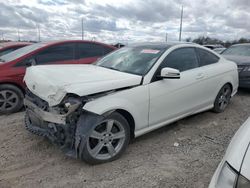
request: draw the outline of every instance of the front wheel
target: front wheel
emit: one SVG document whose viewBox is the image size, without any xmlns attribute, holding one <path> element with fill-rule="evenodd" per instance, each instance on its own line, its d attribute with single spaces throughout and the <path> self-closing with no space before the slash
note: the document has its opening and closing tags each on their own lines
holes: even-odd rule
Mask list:
<svg viewBox="0 0 250 188">
<path fill-rule="evenodd" d="M 127 121 L 120 113 L 114 112 L 103 120 L 103 121 L 96 125 L 87 137 L 86 144 L 85 144 L 81 158 L 88 163 L 92 164 L 96 164 L 101 163 L 112 161 L 120 157 L 120 156 L 125 150 L 129 142 L 130 138 L 130 129 L 129 125 Z"/>
<path fill-rule="evenodd" d="M 214 105 L 213 111 L 217 113 L 219 113 L 223 112 L 228 105 L 229 104 L 232 92 L 232 90 L 229 84 L 227 84 L 223 86 L 219 92 L 215 100 Z"/>
</svg>

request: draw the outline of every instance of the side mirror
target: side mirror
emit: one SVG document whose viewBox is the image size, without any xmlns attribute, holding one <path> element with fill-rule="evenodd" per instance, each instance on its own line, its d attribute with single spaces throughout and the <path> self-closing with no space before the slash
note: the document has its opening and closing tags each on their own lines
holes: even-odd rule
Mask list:
<svg viewBox="0 0 250 188">
<path fill-rule="evenodd" d="M 167 68 L 162 68 L 161 71 L 160 77 L 164 79 L 180 79 L 180 71 L 176 69 L 165 67 Z"/>
</svg>

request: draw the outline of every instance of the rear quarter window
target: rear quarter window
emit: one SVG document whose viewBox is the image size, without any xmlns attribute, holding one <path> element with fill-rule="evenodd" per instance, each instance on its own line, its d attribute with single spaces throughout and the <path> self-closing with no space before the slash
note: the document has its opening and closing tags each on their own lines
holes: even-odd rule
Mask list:
<svg viewBox="0 0 250 188">
<path fill-rule="evenodd" d="M 200 48 L 196 48 L 197 53 L 200 60 L 200 66 L 204 66 L 216 63 L 219 61 L 219 57 L 208 51 Z"/>
</svg>

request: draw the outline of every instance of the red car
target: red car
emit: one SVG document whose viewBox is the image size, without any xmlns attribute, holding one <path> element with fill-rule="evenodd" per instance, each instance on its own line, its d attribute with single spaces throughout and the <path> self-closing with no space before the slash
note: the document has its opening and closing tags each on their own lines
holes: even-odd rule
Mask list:
<svg viewBox="0 0 250 188">
<path fill-rule="evenodd" d="M 58 64 L 90 64 L 94 62 L 99 58 L 107 54 L 116 49 L 115 47 L 111 46 L 101 43 L 90 41 L 75 40 L 73 41 L 67 41 L 45 42 L 38 43 L 21 48 L 15 51 L 0 57 L 0 113 L 4 114 L 9 113 L 17 112 L 22 108 L 23 104 L 23 100 L 25 88 L 26 87 L 23 81 L 23 78 L 25 74 L 26 67 L 33 65 Z"/>
<path fill-rule="evenodd" d="M 33 43 L 25 42 L 2 42 L 4 43 L 0 43 L 0 56 L 2 56 L 11 52 L 18 49 L 26 46 L 31 44 Z"/>
</svg>

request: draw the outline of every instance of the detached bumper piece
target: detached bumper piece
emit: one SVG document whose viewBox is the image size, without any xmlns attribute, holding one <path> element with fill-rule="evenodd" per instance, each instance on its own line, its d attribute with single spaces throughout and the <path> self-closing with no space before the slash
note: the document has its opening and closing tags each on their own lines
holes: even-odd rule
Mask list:
<svg viewBox="0 0 250 188">
<path fill-rule="evenodd" d="M 82 111 L 79 104 L 72 105 L 69 109 L 67 113 L 62 115 L 47 111 L 43 110 L 30 99 L 27 96 L 24 101 L 24 104 L 26 108 L 25 123 L 26 129 L 32 133 L 37 135 L 46 137 L 53 143 L 61 148 L 66 155 L 72 157 L 77 158 L 81 158 L 83 154 L 83 149 L 86 145 L 86 141 L 94 126 L 93 125 L 97 124 L 102 121 L 104 117 L 87 111 Z"/>
</svg>

